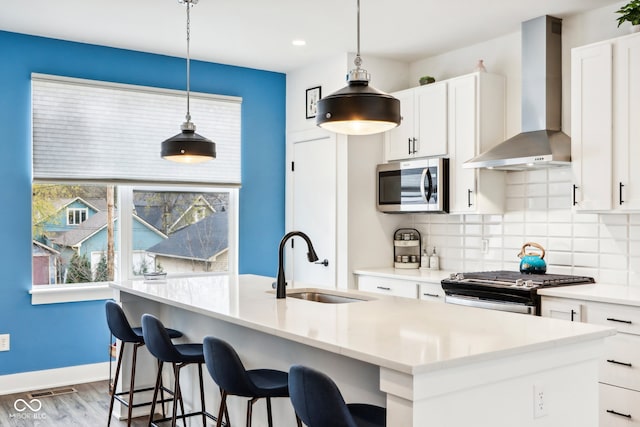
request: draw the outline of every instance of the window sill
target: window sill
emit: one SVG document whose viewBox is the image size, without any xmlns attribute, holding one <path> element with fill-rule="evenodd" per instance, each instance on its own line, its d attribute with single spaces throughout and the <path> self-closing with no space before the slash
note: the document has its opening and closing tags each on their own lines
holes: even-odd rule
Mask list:
<svg viewBox="0 0 640 427">
<path fill-rule="evenodd" d="M 97 284 L 83 284 L 45 285 L 33 286 L 29 292 L 31 295 L 31 301 L 32 305 L 86 301 L 97 300 L 103 300 L 113 298 L 114 294 L 114 290 L 109 287 L 108 283 L 101 283 Z"/>
</svg>

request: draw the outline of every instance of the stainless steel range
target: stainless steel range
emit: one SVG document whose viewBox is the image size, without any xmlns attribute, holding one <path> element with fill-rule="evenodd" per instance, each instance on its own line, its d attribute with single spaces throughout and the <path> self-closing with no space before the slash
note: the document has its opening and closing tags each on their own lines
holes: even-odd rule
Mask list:
<svg viewBox="0 0 640 427">
<path fill-rule="evenodd" d="M 590 277 L 552 274 L 526 274 L 510 271 L 492 271 L 488 272 L 457 273 L 453 274 L 447 279 L 442 280 L 441 284 L 445 294 L 445 301 L 448 303 L 535 315 L 540 315 L 540 297 L 536 291 L 541 288 L 594 283 L 594 279 Z"/>
</svg>

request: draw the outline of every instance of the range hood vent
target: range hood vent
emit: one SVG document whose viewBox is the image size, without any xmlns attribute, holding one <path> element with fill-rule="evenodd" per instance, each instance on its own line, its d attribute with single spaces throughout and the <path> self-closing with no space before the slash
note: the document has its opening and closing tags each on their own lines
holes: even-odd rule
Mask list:
<svg viewBox="0 0 640 427">
<path fill-rule="evenodd" d="M 526 170 L 570 165 L 570 137 L 561 131 L 562 97 L 561 19 L 549 16 L 542 16 L 522 23 L 522 133 L 510 138 L 463 164 L 463 168 L 485 168 L 505 170 Z"/>
</svg>

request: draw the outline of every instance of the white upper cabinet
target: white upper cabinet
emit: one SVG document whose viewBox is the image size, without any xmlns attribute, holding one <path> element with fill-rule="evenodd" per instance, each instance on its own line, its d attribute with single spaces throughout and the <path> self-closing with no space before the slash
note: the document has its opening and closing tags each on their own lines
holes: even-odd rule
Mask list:
<svg viewBox="0 0 640 427">
<path fill-rule="evenodd" d="M 504 140 L 505 128 L 505 85 L 503 76 L 486 73 L 475 73 L 448 80 L 448 138 L 450 153 L 450 213 L 470 213 L 493 214 L 502 213 L 504 209 L 505 172 L 482 169 L 463 169 L 463 163 Z"/>
<path fill-rule="evenodd" d="M 601 44 L 572 50 L 572 134 L 571 149 L 573 180 L 573 205 L 577 211 L 609 210 L 612 206 L 612 146 L 613 142 L 612 123 L 612 99 L 613 95 L 612 76 L 612 44 Z"/>
<path fill-rule="evenodd" d="M 463 169 L 463 163 L 505 139 L 505 84 L 504 77 L 494 74 L 478 72 L 394 93 L 401 103 L 401 114 L 403 118 L 401 125 L 385 134 L 385 161 L 393 161 L 421 157 L 450 157 L 450 213 L 476 213 L 487 214 L 502 213 L 504 209 L 504 172 L 487 170 Z"/>
<path fill-rule="evenodd" d="M 614 161 L 614 209 L 625 211 L 640 211 L 640 168 L 638 164 L 640 160 L 640 33 L 619 39 L 614 45 L 614 145 L 613 149 Z"/>
<path fill-rule="evenodd" d="M 634 34 L 572 50 L 572 165 L 574 184 L 574 210 L 579 211 L 624 212 L 640 210 L 640 168 L 633 164 L 640 159 L 640 91 L 640 34 Z"/>
<path fill-rule="evenodd" d="M 385 140 L 386 160 L 391 161 L 421 157 L 442 156 L 447 155 L 447 82 L 439 82 L 397 92 L 392 95 L 400 100 L 402 121 L 399 126 L 386 133 Z"/>
</svg>

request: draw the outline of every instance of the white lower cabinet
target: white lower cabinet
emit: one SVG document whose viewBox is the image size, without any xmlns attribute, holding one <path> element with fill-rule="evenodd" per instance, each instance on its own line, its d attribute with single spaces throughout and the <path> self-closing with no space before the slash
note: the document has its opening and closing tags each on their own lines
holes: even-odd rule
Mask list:
<svg viewBox="0 0 640 427">
<path fill-rule="evenodd" d="M 616 328 L 618 332 L 614 336 L 607 338 L 599 369 L 600 394 L 599 427 L 621 427 L 640 426 L 640 308 L 634 306 L 542 296 L 542 316 L 558 318 L 608 326 Z"/>
<path fill-rule="evenodd" d="M 605 384 L 600 384 L 600 406 L 599 427 L 631 427 L 636 426 L 640 427 L 640 392 Z"/>
<path fill-rule="evenodd" d="M 601 382 L 626 388 L 636 390 L 640 390 L 640 336 L 628 334 L 620 333 L 612 337 L 608 338 L 605 351 L 605 357 L 601 360 L 599 377 Z M 640 407 L 638 414 L 640 417 Z"/>
<path fill-rule="evenodd" d="M 416 280 L 406 279 L 399 279 L 375 276 L 357 275 L 358 290 L 363 291 L 410 298 L 440 302 L 444 303 L 444 292 L 440 284 L 436 282 L 424 282 Z"/>
<path fill-rule="evenodd" d="M 415 282 L 410 282 L 410 281 L 370 276 L 358 276 L 358 289 L 364 291 L 411 298 L 417 298 L 418 287 Z"/>
<path fill-rule="evenodd" d="M 422 300 L 426 300 L 440 302 L 444 303 L 444 299 L 445 295 L 441 285 L 438 283 L 420 283 L 418 287 L 419 291 L 419 298 Z"/>
</svg>

